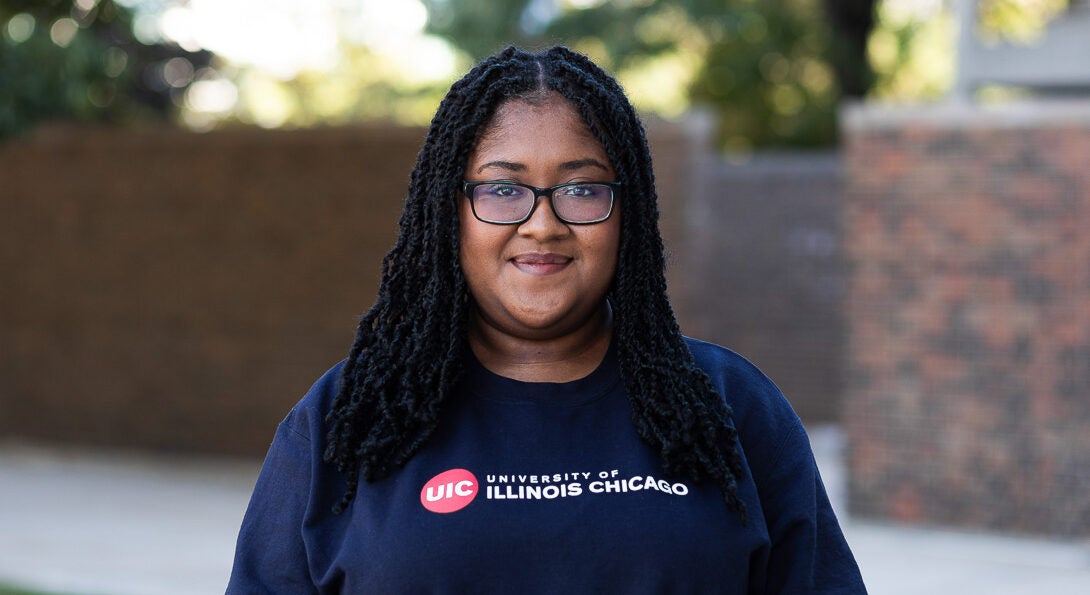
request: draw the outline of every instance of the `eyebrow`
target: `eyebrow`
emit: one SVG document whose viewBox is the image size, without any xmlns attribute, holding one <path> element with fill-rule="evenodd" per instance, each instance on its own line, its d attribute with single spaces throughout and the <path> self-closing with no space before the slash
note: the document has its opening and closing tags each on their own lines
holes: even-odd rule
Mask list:
<svg viewBox="0 0 1090 595">
<path fill-rule="evenodd" d="M 609 172 L 609 167 L 594 158 L 585 158 L 561 163 L 557 168 L 561 171 L 573 171 L 588 167 L 596 167 Z M 494 167 L 511 171 L 525 171 L 528 167 L 524 164 L 499 160 L 486 163 L 477 168 L 476 172 L 479 173 L 486 169 Z"/>
</svg>

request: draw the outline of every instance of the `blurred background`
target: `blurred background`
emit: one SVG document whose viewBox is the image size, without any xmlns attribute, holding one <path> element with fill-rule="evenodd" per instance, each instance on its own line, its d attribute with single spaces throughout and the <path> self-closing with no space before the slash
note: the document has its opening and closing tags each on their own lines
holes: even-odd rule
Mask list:
<svg viewBox="0 0 1090 595">
<path fill-rule="evenodd" d="M 727 345 L 751 359 L 779 384 L 810 430 L 841 514 L 861 523 L 1012 538 L 1010 559 L 1049 559 L 1047 576 L 1090 578 L 1090 553 L 1041 549 L 1090 539 L 1090 244 L 1090 16 L 1087 0 L 308 0 L 0 0 L 0 467 L 5 525 L 23 527 L 1 540 L 0 582 L 70 592 L 183 592 L 204 571 L 221 584 L 253 475 L 279 420 L 322 372 L 347 354 L 356 321 L 375 297 L 381 258 L 392 244 L 410 170 L 431 116 L 447 87 L 476 61 L 511 43 L 533 48 L 561 43 L 586 53 L 616 75 L 645 119 L 655 159 L 673 303 L 685 334 Z M 73 539 L 63 512 L 140 525 L 132 543 L 174 541 L 215 555 L 189 567 L 174 558 L 173 576 L 130 588 L 83 581 L 100 540 L 87 536 L 82 549 L 50 550 Z M 227 537 L 213 546 L 181 537 L 188 527 Z M 933 547 L 878 539 L 874 548 Z M 213 511 L 192 508 L 201 499 L 228 502 Z M 52 507 L 44 519 L 25 512 L 35 506 Z"/>
</svg>

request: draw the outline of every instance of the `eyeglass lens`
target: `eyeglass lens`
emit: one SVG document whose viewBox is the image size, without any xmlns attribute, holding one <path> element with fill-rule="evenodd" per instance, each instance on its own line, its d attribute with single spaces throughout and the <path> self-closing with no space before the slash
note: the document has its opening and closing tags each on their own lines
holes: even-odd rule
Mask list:
<svg viewBox="0 0 1090 595">
<path fill-rule="evenodd" d="M 476 215 L 481 219 L 498 223 L 513 223 L 525 219 L 534 207 L 537 198 L 533 190 L 521 185 L 502 183 L 490 183 L 477 186 L 473 189 L 473 203 Z M 571 223 L 586 223 L 600 221 L 609 216 L 612 205 L 612 188 L 605 184 L 588 183 L 567 185 L 556 188 L 551 195 L 551 206 L 558 217 Z"/>
</svg>

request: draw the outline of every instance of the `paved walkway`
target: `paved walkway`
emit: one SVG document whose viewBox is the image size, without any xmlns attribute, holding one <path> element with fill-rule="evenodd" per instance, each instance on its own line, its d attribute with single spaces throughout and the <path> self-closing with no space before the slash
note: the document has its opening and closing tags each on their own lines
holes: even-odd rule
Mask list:
<svg viewBox="0 0 1090 595">
<path fill-rule="evenodd" d="M 222 593 L 229 573 L 234 539 L 259 466 L 253 462 L 139 456 L 113 453 L 77 454 L 71 451 L 0 444 L 0 584 L 17 585 L 52 592 L 85 595 L 171 595 Z M 811 434 L 827 484 L 872 595 L 941 595 L 1090 594 L 1090 542 L 1074 543 L 900 527 L 845 518 L 844 512 L 844 475 L 839 456 L 842 439 L 833 428 L 816 428 Z"/>
</svg>

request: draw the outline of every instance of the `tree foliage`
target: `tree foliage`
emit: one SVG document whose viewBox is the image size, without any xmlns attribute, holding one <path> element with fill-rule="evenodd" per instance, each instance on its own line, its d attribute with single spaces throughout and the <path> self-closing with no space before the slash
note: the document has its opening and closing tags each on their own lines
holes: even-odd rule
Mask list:
<svg viewBox="0 0 1090 595">
<path fill-rule="evenodd" d="M 1002 39 L 1018 43 L 1029 43 L 1038 38 L 1050 22 L 1070 6 L 1070 0 L 980 0 L 977 6 L 978 32 L 994 40 Z"/>
<path fill-rule="evenodd" d="M 719 116 L 718 140 L 725 146 L 742 149 L 754 146 L 810 146 L 831 144 L 836 138 L 835 110 L 841 95 L 863 96 L 874 80 L 866 59 L 866 40 L 874 24 L 875 0 L 641 0 L 548 2 L 539 0 L 425 0 L 430 16 L 429 29 L 478 59 L 509 43 L 535 46 L 561 42 L 585 52 L 617 73 L 636 68 L 663 56 L 680 53 L 696 57 L 697 68 L 685 83 L 687 96 L 695 104 L 705 106 Z"/>
<path fill-rule="evenodd" d="M 207 52 L 188 52 L 172 45 L 140 43 L 133 34 L 133 15 L 128 9 L 112 0 L 0 0 L 0 139 L 21 132 L 42 121 L 56 119 L 117 122 L 143 118 L 164 119 L 175 112 L 175 101 L 189 84 L 196 69 L 209 63 L 212 55 Z"/>
<path fill-rule="evenodd" d="M 844 97 L 932 98 L 945 92 L 953 75 L 953 24 L 941 4 L 852 0 L 421 0 L 428 9 L 428 33 L 444 38 L 460 51 L 452 62 L 481 59 L 508 44 L 535 47 L 561 43 L 584 52 L 616 74 L 640 108 L 670 117 L 696 105 L 717 115 L 719 144 L 729 148 L 823 146 L 835 142 L 837 106 Z M 425 76 L 402 60 L 408 50 L 378 52 L 357 38 L 340 39 L 341 56 L 335 69 L 298 73 L 291 81 L 253 66 L 234 64 L 219 74 L 209 67 L 210 52 L 187 52 L 174 45 L 135 36 L 129 0 L 0 0 L 0 139 L 23 130 L 40 121 L 57 118 L 114 122 L 174 118 L 191 81 L 221 80 L 237 94 L 206 113 L 192 105 L 180 118 L 193 127 L 210 126 L 225 119 L 271 126 L 330 124 L 379 118 L 418 123 L 426 120 L 449 80 L 441 75 Z M 1070 0 L 979 0 L 979 32 L 1007 41 L 1033 40 L 1051 19 L 1070 6 Z M 149 0 L 145 7 L 185 6 L 184 0 Z M 326 0 L 341 13 L 355 10 L 350 2 Z"/>
</svg>

